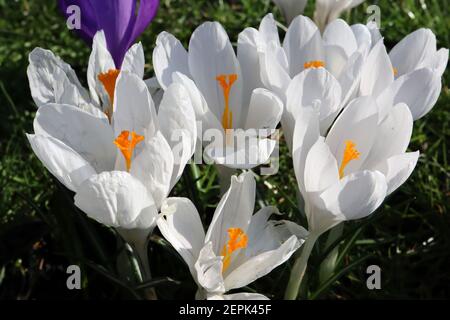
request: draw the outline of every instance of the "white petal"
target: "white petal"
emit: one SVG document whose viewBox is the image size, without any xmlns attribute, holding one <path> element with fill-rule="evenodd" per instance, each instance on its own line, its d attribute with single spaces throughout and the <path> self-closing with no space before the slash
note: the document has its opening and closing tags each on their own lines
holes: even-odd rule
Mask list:
<svg viewBox="0 0 450 320">
<path fill-rule="evenodd" d="M 337 183 L 326 190 L 319 196 L 324 203 L 324 207 L 330 212 L 344 216 L 346 220 L 351 220 L 363 218 L 374 212 L 382 203 L 386 195 L 387 187 L 385 176 L 377 171 L 360 171 L 346 176 Z"/>
<path fill-rule="evenodd" d="M 189 46 L 189 69 L 197 86 L 205 98 L 209 107 L 220 120 L 225 106 L 224 92 L 216 78 L 221 75 L 225 75 L 236 74 L 238 78 L 231 89 L 229 97 L 229 103 L 231 111 L 233 114 L 233 123 L 240 123 L 242 99 L 242 78 L 239 64 L 230 41 L 226 32 L 220 24 L 216 22 L 205 22 L 194 31 L 191 38 Z"/>
<path fill-rule="evenodd" d="M 121 71 L 125 71 L 134 74 L 141 79 L 143 78 L 144 74 L 145 62 L 145 58 L 143 48 L 140 42 L 133 45 L 126 53 L 122 64 Z"/>
<path fill-rule="evenodd" d="M 268 45 L 270 46 L 264 51 L 259 52 L 260 72 L 261 80 L 265 87 L 277 94 L 283 101 L 286 99 L 285 96 L 287 88 L 291 80 L 289 74 L 287 58 L 284 51 L 282 47 L 276 47 L 272 45 Z"/>
<path fill-rule="evenodd" d="M 423 68 L 404 75 L 395 80 L 379 97 L 377 100 L 379 105 L 383 108 L 380 115 L 383 116 L 388 112 L 388 108 L 399 103 L 404 103 L 408 105 L 415 120 L 419 119 L 424 116 L 433 108 L 439 97 L 442 87 L 441 79 L 439 75 L 428 68 Z"/>
<path fill-rule="evenodd" d="M 307 0 L 273 0 L 279 8 L 285 18 L 288 25 L 289 25 L 296 16 L 303 13 L 305 7 L 307 3 Z"/>
<path fill-rule="evenodd" d="M 232 175 L 230 188 L 222 198 L 217 207 L 206 235 L 206 242 L 211 241 L 212 243 L 214 252 L 218 255 L 227 241 L 228 236 L 227 232 L 229 228 L 240 228 L 244 232 L 246 232 L 250 223 L 254 208 L 255 196 L 255 180 L 251 173 L 244 173 L 237 177 Z"/>
<path fill-rule="evenodd" d="M 235 130 L 228 134 L 227 139 L 233 142 L 222 142 L 222 139 L 214 141 L 205 147 L 204 151 L 204 155 L 207 160 L 230 168 L 239 169 L 250 169 L 267 162 L 271 155 L 277 145 L 276 141 L 272 139 L 266 139 L 265 136 L 270 130 L 265 131 L 260 137 L 255 129 L 249 129 L 247 130 Z"/>
<path fill-rule="evenodd" d="M 345 21 L 341 19 L 337 19 L 330 23 L 326 28 L 323 34 L 323 40 L 326 45 L 331 46 L 335 46 L 339 47 L 344 50 L 347 57 L 350 57 L 357 49 L 357 42 L 354 33 L 350 27 Z"/>
<path fill-rule="evenodd" d="M 156 111 L 150 94 L 144 81 L 136 75 L 122 71 L 117 80 L 115 94 L 113 120 L 114 133 L 115 137 L 119 136 L 122 131 L 133 131 L 138 134 L 143 136 L 147 139 L 151 139 L 154 135 L 158 127 Z"/>
<path fill-rule="evenodd" d="M 357 6 L 366 0 L 349 0 L 345 1 L 340 0 L 342 1 L 334 1 L 334 6 L 329 15 L 329 21 L 332 21 L 338 18 L 344 11 L 349 10 Z"/>
<path fill-rule="evenodd" d="M 316 9 L 314 13 L 314 18 L 316 22 L 320 27 L 322 31 L 327 24 L 336 19 L 346 10 L 348 10 L 358 5 L 365 0 L 338 0 L 334 1 L 326 0 L 316 0 Z"/>
<path fill-rule="evenodd" d="M 261 46 L 260 34 L 255 28 L 247 28 L 238 35 L 237 53 L 237 57 L 241 67 L 243 83 L 243 100 L 242 104 L 243 108 L 249 106 L 252 91 L 256 88 L 261 88 L 263 86 L 260 74 L 260 66 L 258 50 Z"/>
<path fill-rule="evenodd" d="M 152 99 L 154 103 L 156 111 L 160 110 L 159 109 L 159 106 L 161 102 L 163 97 L 164 91 L 163 89 L 159 89 L 155 91 L 157 92 L 152 93 Z"/>
<path fill-rule="evenodd" d="M 152 198 L 145 187 L 138 180 L 128 173 L 117 171 L 106 172 L 93 176 L 83 182 L 75 196 L 75 205 L 86 213 L 90 217 L 103 224 L 114 227 L 118 227 L 126 229 L 146 229 L 151 227 L 155 222 L 157 211 Z"/>
<path fill-rule="evenodd" d="M 324 45 L 325 55 L 325 66 L 327 70 L 337 78 L 339 77 L 348 61 L 348 57 L 345 51 L 342 47 L 334 45 Z"/>
<path fill-rule="evenodd" d="M 326 0 L 316 0 L 316 5 L 314 13 L 314 20 L 315 22 L 322 31 L 324 30 L 329 21 L 328 20 L 331 9 L 332 10 L 333 6 L 333 2 Z"/>
<path fill-rule="evenodd" d="M 316 68 L 303 71 L 292 80 L 287 91 L 287 100 L 286 109 L 290 114 L 295 115 L 298 108 L 318 106 L 320 115 L 321 127 L 321 132 L 325 133 L 340 110 L 341 106 L 341 88 L 337 80 L 327 71 L 323 68 Z"/>
<path fill-rule="evenodd" d="M 371 32 L 371 36 L 372 42 L 371 40 L 372 47 L 377 43 L 383 38 L 381 34 L 380 29 L 375 21 L 369 21 L 366 26 L 369 30 L 370 34 Z"/>
<path fill-rule="evenodd" d="M 174 169 L 171 181 L 171 188 L 176 183 L 181 176 L 185 166 L 194 153 L 197 139 L 197 131 L 195 114 L 190 97 L 185 87 L 178 83 L 172 83 L 165 92 L 159 108 L 158 119 L 161 131 L 172 149 L 174 161 Z"/>
<path fill-rule="evenodd" d="M 326 142 L 329 145 L 331 152 L 335 157 L 339 165 L 341 164 L 347 140 L 352 141 L 355 145 L 360 154 L 359 158 L 350 162 L 345 168 L 345 174 L 358 171 L 368 156 L 376 137 L 378 120 L 378 108 L 372 97 L 361 97 L 352 101 L 339 116 L 327 135 Z"/>
<path fill-rule="evenodd" d="M 158 227 L 162 234 L 171 244 L 174 248 L 182 257 L 190 269 L 194 277 L 195 273 L 194 265 L 199 257 L 200 251 L 204 245 L 205 233 L 199 214 L 193 203 L 188 198 L 168 198 L 164 203 L 161 209 L 161 216 L 157 221 Z"/>
<path fill-rule="evenodd" d="M 355 24 L 351 26 L 352 30 L 356 40 L 358 49 L 363 49 L 365 48 L 370 49 L 372 44 L 372 38 L 371 33 L 368 27 L 362 24 Z"/>
<path fill-rule="evenodd" d="M 26 135 L 35 154 L 43 164 L 64 186 L 73 191 L 77 190 L 82 182 L 96 173 L 90 164 L 72 149 L 60 141 L 52 137 L 47 137 L 40 135 Z"/>
<path fill-rule="evenodd" d="M 107 121 L 106 115 L 97 107 L 90 103 L 90 99 L 85 97 L 82 92 L 84 92 L 84 89 L 80 90 L 78 86 L 72 82 L 70 80 L 65 73 L 58 69 L 54 76 L 55 83 L 54 84 L 54 102 L 60 104 L 66 104 L 70 105 L 75 106 L 91 114 L 100 119 Z"/>
<path fill-rule="evenodd" d="M 308 223 L 308 230 L 310 234 L 320 235 L 337 225 L 341 222 L 346 220 L 345 216 L 338 210 L 332 211 L 326 207 L 324 201 L 320 197 L 321 193 L 306 193 L 302 194 L 305 201 L 305 211 Z"/>
<path fill-rule="evenodd" d="M 185 87 L 190 97 L 195 113 L 197 120 L 202 122 L 202 130 L 205 131 L 212 128 L 222 130 L 222 125 L 216 116 L 209 108 L 203 96 L 195 84 L 190 78 L 183 74 L 176 71 L 173 75 L 173 82 L 181 84 Z"/>
<path fill-rule="evenodd" d="M 430 29 L 421 28 L 403 38 L 390 52 L 389 54 L 393 67 L 397 70 L 399 75 L 402 75 L 422 67 L 425 61 L 436 52 L 436 37 Z"/>
<path fill-rule="evenodd" d="M 225 279 L 227 275 L 233 273 L 235 269 L 249 260 L 264 253 L 279 249 L 282 244 L 287 241 L 293 236 L 297 237 L 300 246 L 308 235 L 308 232 L 302 227 L 293 222 L 284 220 L 268 220 L 274 214 L 280 215 L 279 211 L 273 207 L 264 207 L 253 215 L 251 221 L 247 234 L 248 238 L 248 244 L 246 248 L 238 251 L 238 254 L 232 257 L 231 262 L 225 273 Z"/>
<path fill-rule="evenodd" d="M 31 93 L 34 101 L 38 107 L 48 103 L 56 103 L 55 94 L 55 88 L 58 84 L 56 77 L 62 73 L 70 84 L 74 86 L 81 95 L 84 100 L 89 100 L 88 93 L 82 86 L 72 68 L 58 57 L 54 55 L 51 51 L 40 48 L 36 48 L 29 54 L 29 65 L 27 71 Z"/>
<path fill-rule="evenodd" d="M 188 55 L 186 50 L 178 39 L 171 34 L 164 31 L 158 35 L 156 42 L 156 46 L 153 52 L 153 63 L 156 76 L 163 89 L 166 89 L 172 82 L 172 74 L 175 72 L 179 72 L 189 76 Z"/>
<path fill-rule="evenodd" d="M 394 70 L 382 40 L 380 40 L 374 47 L 369 54 L 362 69 L 360 89 L 360 95 L 372 95 L 376 97 L 394 81 Z"/>
<path fill-rule="evenodd" d="M 130 173 L 135 177 L 140 180 L 143 185 L 147 187 L 154 200 L 156 207 L 159 209 L 163 201 L 168 195 L 172 186 L 171 181 L 174 165 L 174 160 L 171 149 L 163 135 L 159 131 L 150 140 L 146 141 L 142 151 L 136 156 L 131 165 Z"/>
<path fill-rule="evenodd" d="M 411 113 L 407 105 L 403 104 L 399 104 L 394 106 L 384 120 L 379 125 L 374 143 L 369 155 L 364 163 L 363 167 L 370 170 L 375 168 L 379 162 L 383 161 L 392 156 L 404 153 L 408 146 L 411 138 L 413 127 L 413 121 Z"/>
<path fill-rule="evenodd" d="M 365 54 L 358 51 L 353 54 L 347 61 L 343 67 L 338 78 L 342 91 L 342 99 L 341 103 L 344 107 L 351 99 L 355 98 L 355 97 L 359 90 L 360 81 L 361 77 L 361 72 L 363 65 L 364 67 Z"/>
<path fill-rule="evenodd" d="M 225 292 L 225 288 L 222 275 L 222 258 L 214 253 L 212 243 L 208 242 L 200 251 L 198 259 L 195 264 L 196 276 L 197 283 L 204 289 L 209 293 L 218 293 L 220 294 Z"/>
<path fill-rule="evenodd" d="M 148 79 L 145 79 L 144 81 L 147 87 L 148 88 L 151 95 L 155 94 L 155 93 L 161 89 L 162 89 L 161 85 L 159 84 L 158 80 L 156 77 L 156 76 Z"/>
<path fill-rule="evenodd" d="M 338 167 L 336 159 L 323 139 L 319 139 L 311 148 L 307 156 L 305 163 L 304 178 L 305 176 L 305 188 L 307 192 L 316 192 L 321 191 L 338 182 L 339 180 L 339 176 Z"/>
<path fill-rule="evenodd" d="M 234 293 L 236 294 L 220 295 L 214 295 L 208 296 L 208 300 L 271 300 L 265 296 L 261 294 L 253 293 Z"/>
<path fill-rule="evenodd" d="M 296 236 L 293 235 L 275 250 L 268 251 L 251 258 L 233 270 L 229 275 L 225 277 L 225 286 L 227 291 L 233 289 L 242 287 L 247 285 L 267 274 L 290 258 L 293 253 L 299 248 L 301 244 L 298 240 Z"/>
<path fill-rule="evenodd" d="M 365 1 L 366 0 L 350 0 L 345 3 L 345 9 L 343 10 L 348 10 L 353 8 L 359 5 Z"/>
<path fill-rule="evenodd" d="M 323 61 L 324 59 L 322 40 L 319 30 L 312 20 L 304 16 L 297 16 L 292 22 L 287 32 L 283 45 L 289 62 L 290 72 L 290 76 L 292 77 L 304 70 L 304 64 L 307 62 L 319 60 Z"/>
<path fill-rule="evenodd" d="M 87 75 L 88 85 L 92 100 L 99 106 L 102 101 L 104 105 L 110 105 L 109 97 L 101 82 L 99 81 L 98 77 L 101 73 L 105 73 L 111 70 L 116 69 L 113 59 L 107 48 L 106 40 L 105 35 L 103 31 L 98 31 L 93 39 L 92 51 L 89 60 Z"/>
<path fill-rule="evenodd" d="M 35 133 L 53 137 L 61 141 L 74 150 L 90 163 L 98 173 L 107 170 L 111 170 L 114 166 L 116 155 L 116 149 L 113 143 L 114 139 L 111 128 L 108 123 L 90 114 L 75 107 L 67 105 L 48 104 L 38 109 L 34 122 L 34 127 Z"/>
<path fill-rule="evenodd" d="M 432 61 L 427 64 L 436 71 L 438 75 L 442 76 L 446 69 L 448 63 L 449 57 L 449 50 L 445 48 L 441 48 L 441 49 L 437 51 L 433 57 L 432 56 L 431 60 Z"/>
<path fill-rule="evenodd" d="M 273 42 L 279 46 L 281 45 L 276 22 L 272 13 L 269 13 L 262 19 L 259 28 L 259 32 L 261 36 L 263 41 L 268 42 L 266 43 Z"/>
<path fill-rule="evenodd" d="M 383 173 L 386 177 L 388 187 L 387 194 L 389 195 L 404 183 L 409 177 L 412 173 L 417 163 L 419 156 L 419 152 L 417 151 L 393 156 L 387 159 L 376 167 L 376 169 Z"/>
<path fill-rule="evenodd" d="M 295 127 L 293 137 L 293 164 L 298 185 L 301 192 L 304 193 L 305 190 L 304 181 L 305 164 L 307 155 L 313 145 L 320 138 L 319 123 L 319 115 L 317 111 L 311 108 L 304 108 L 297 116 L 295 122 Z"/>
<path fill-rule="evenodd" d="M 250 103 L 248 115 L 245 122 L 244 129 L 275 129 L 280 121 L 283 111 L 283 103 L 276 95 L 269 91 L 265 89 L 260 88 L 253 91 L 252 96 Z"/>
</svg>

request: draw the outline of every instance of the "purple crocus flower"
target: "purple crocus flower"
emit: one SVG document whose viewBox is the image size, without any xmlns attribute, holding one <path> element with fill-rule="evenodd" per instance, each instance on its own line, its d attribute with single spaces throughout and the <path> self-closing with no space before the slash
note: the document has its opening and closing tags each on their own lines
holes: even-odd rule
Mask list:
<svg viewBox="0 0 450 320">
<path fill-rule="evenodd" d="M 72 5 L 76 5 L 80 8 L 81 16 L 81 29 L 77 31 L 83 39 L 90 43 L 97 31 L 102 30 L 104 31 L 109 51 L 113 57 L 116 67 L 120 69 L 126 52 L 149 24 L 156 14 L 159 4 L 159 0 L 62 0 L 58 0 L 61 11 L 68 18 L 72 13 L 66 9 Z"/>
</svg>

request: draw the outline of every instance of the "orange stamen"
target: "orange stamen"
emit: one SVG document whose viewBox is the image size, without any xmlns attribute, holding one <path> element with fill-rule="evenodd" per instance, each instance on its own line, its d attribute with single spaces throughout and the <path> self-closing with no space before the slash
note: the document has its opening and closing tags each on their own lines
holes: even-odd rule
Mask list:
<svg viewBox="0 0 450 320">
<path fill-rule="evenodd" d="M 398 69 L 394 67 L 393 68 L 393 73 L 396 78 L 398 75 Z"/>
<path fill-rule="evenodd" d="M 106 109 L 105 113 L 110 121 L 111 122 L 113 104 L 114 102 L 114 96 L 116 81 L 119 75 L 120 71 L 120 70 L 115 69 L 111 69 L 104 73 L 100 73 L 98 76 L 99 81 L 102 83 L 109 97 L 110 103 L 110 107 Z"/>
<path fill-rule="evenodd" d="M 320 60 L 312 60 L 314 61 L 305 62 L 304 65 L 304 69 L 315 68 L 325 67 L 325 62 Z"/>
<path fill-rule="evenodd" d="M 341 179 L 344 177 L 344 170 L 347 165 L 353 160 L 355 160 L 359 159 L 360 155 L 359 151 L 354 147 L 356 146 L 354 142 L 350 140 L 346 140 L 348 141 L 345 141 L 346 146 L 344 152 L 344 153 L 341 165 L 339 169 L 339 175 Z"/>
<path fill-rule="evenodd" d="M 238 228 L 230 228 L 227 230 L 229 239 L 222 249 L 221 255 L 224 257 L 223 262 L 223 271 L 224 273 L 229 266 L 231 261 L 231 257 L 232 253 L 239 249 L 242 249 L 247 247 L 248 240 L 247 236 L 242 229 Z"/>
<path fill-rule="evenodd" d="M 222 118 L 222 125 L 225 130 L 230 129 L 232 129 L 232 113 L 230 109 L 229 100 L 231 89 L 234 84 L 237 80 L 238 78 L 237 74 L 231 74 L 227 75 L 220 75 L 216 77 L 216 79 L 219 83 L 223 90 L 224 99 L 225 103 L 225 109 Z"/>
<path fill-rule="evenodd" d="M 136 145 L 144 140 L 144 136 L 138 135 L 134 132 L 131 132 L 131 140 L 129 140 L 129 136 L 130 132 L 128 131 L 122 131 L 120 135 L 114 140 L 114 144 L 118 147 L 125 159 L 126 163 L 126 167 L 128 172 L 130 171 L 132 155 Z"/>
</svg>

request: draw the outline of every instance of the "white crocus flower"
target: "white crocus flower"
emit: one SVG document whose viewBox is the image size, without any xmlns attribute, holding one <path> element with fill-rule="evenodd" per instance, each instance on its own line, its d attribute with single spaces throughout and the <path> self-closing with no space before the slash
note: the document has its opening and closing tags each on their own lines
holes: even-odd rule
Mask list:
<svg viewBox="0 0 450 320">
<path fill-rule="evenodd" d="M 419 156 L 419 152 L 406 152 L 412 133 L 413 119 L 408 107 L 402 103 L 390 108 L 388 113 L 384 116 L 380 113 L 378 105 L 372 97 L 361 97 L 351 101 L 335 122 L 326 137 L 320 136 L 318 112 L 311 108 L 304 108 L 295 122 L 293 160 L 298 185 L 305 202 L 305 209 L 310 233 L 301 256 L 293 269 L 290 283 L 286 297 L 291 299 L 296 297 L 301 279 L 305 270 L 308 257 L 315 242 L 319 236 L 342 221 L 364 218 L 374 212 L 382 203 L 384 199 L 406 181 L 415 167 Z"/>
<path fill-rule="evenodd" d="M 218 205 L 206 235 L 196 208 L 187 198 L 168 198 L 161 211 L 162 216 L 157 223 L 161 232 L 183 258 L 199 288 L 196 298 L 219 299 L 267 299 L 264 295 L 257 294 L 242 293 L 226 295 L 227 291 L 245 286 L 265 275 L 284 262 L 300 247 L 307 233 L 305 229 L 292 222 L 286 221 L 269 221 L 270 216 L 278 211 L 272 207 L 265 207 L 253 215 L 255 198 L 255 181 L 252 173 L 243 173 L 239 177 L 233 176 L 230 188 Z"/>
<path fill-rule="evenodd" d="M 68 104 L 76 106 L 97 116 L 101 116 L 101 112 L 111 117 L 114 95 L 115 83 L 121 71 L 132 73 L 142 78 L 144 74 L 144 66 L 145 62 L 143 49 L 141 43 L 134 44 L 126 53 L 121 69 L 117 70 L 112 57 L 107 48 L 105 36 L 103 31 L 98 31 L 93 39 L 92 51 L 89 60 L 87 76 L 89 91 L 82 86 L 73 69 L 50 51 L 40 48 L 34 49 L 29 56 L 29 66 L 27 71 L 32 98 L 38 107 L 49 103 Z"/>
<path fill-rule="evenodd" d="M 325 132 L 341 109 L 357 92 L 362 66 L 371 45 L 371 35 L 369 30 L 366 26 L 360 25 L 349 26 L 346 22 L 340 19 L 333 21 L 326 29 L 322 37 L 317 26 L 308 18 L 304 16 L 297 16 L 290 25 L 282 46 L 280 44 L 276 23 L 270 13 L 263 20 L 259 31 L 248 29 L 244 30 L 247 36 L 242 38 L 253 51 L 259 53 L 259 61 L 258 66 L 264 86 L 279 95 L 286 105 L 282 119 L 283 130 L 289 147 L 292 148 L 293 118 L 298 109 L 304 106 L 320 105 L 322 125 L 322 131 Z"/>
<path fill-rule="evenodd" d="M 319 110 L 320 126 L 320 133 L 325 134 L 343 107 L 342 100 L 342 90 L 338 81 L 324 68 L 314 68 L 303 71 L 291 80 L 286 92 L 286 108 L 283 117 L 283 128 L 288 147 L 292 146 L 294 126 L 296 117 L 300 114 L 303 108 L 313 107 Z"/>
<path fill-rule="evenodd" d="M 361 79 L 360 95 L 372 95 L 378 99 L 379 105 L 389 106 L 399 103 L 406 103 L 411 110 L 414 120 L 421 118 L 431 110 L 437 101 L 442 88 L 441 78 L 447 66 L 449 51 L 444 48 L 437 50 L 436 43 L 436 37 L 430 29 L 420 29 L 403 38 L 388 54 L 382 40 L 378 41 L 369 54 L 362 71 Z"/>
<path fill-rule="evenodd" d="M 408 35 L 404 38 L 390 51 L 389 56 L 392 63 L 395 68 L 395 72 L 396 78 L 424 67 L 430 68 L 439 75 L 442 76 L 446 68 L 449 54 L 449 49 L 443 48 L 437 51 L 436 36 L 430 29 L 421 28 Z"/>
<path fill-rule="evenodd" d="M 327 25 L 338 18 L 339 18 L 342 13 L 355 7 L 366 0 L 316 0 L 316 5 L 314 15 L 314 19 L 320 30 L 324 30 Z"/>
<path fill-rule="evenodd" d="M 174 84 L 167 89 L 157 115 L 151 97 L 143 80 L 133 74 L 122 72 L 117 80 L 114 99 L 114 106 L 110 124 L 105 114 L 102 119 L 73 105 L 52 103 L 41 106 L 38 110 L 34 122 L 34 134 L 27 135 L 33 150 L 44 165 L 60 182 L 75 193 L 75 204 L 90 217 L 105 225 L 116 228 L 126 240 L 136 247 L 138 253 L 143 253 L 149 232 L 153 229 L 157 215 L 162 203 L 180 176 L 185 165 L 195 151 L 196 133 L 195 114 L 186 89 L 181 84 Z M 173 142 L 172 132 L 177 132 L 182 140 Z"/>
<path fill-rule="evenodd" d="M 279 8 L 285 19 L 288 24 L 290 24 L 293 19 L 298 15 L 302 14 L 304 11 L 305 7 L 307 3 L 307 0 L 273 0 L 273 1 Z"/>
<path fill-rule="evenodd" d="M 191 36 L 188 53 L 179 41 L 172 35 L 166 32 L 161 33 L 158 37 L 156 47 L 153 53 L 153 60 L 156 76 L 162 88 L 166 89 L 171 83 L 176 82 L 184 84 L 189 89 L 197 117 L 202 123 L 203 132 L 213 128 L 222 138 L 211 143 L 204 141 L 207 145 L 204 153 L 218 164 L 235 169 L 246 169 L 254 167 L 267 161 L 275 147 L 275 141 L 260 134 L 258 139 L 250 139 L 249 143 L 233 144 L 235 136 L 239 142 L 243 136 L 243 130 L 249 130 L 258 133 L 258 129 L 271 130 L 275 129 L 282 115 L 283 105 L 279 98 L 268 90 L 252 86 L 255 73 L 241 56 L 241 44 L 238 45 L 238 56 L 234 51 L 226 32 L 218 22 L 206 22 L 197 28 Z M 205 135 L 204 140 L 209 140 Z M 229 177 L 224 178 L 229 181 Z"/>
</svg>

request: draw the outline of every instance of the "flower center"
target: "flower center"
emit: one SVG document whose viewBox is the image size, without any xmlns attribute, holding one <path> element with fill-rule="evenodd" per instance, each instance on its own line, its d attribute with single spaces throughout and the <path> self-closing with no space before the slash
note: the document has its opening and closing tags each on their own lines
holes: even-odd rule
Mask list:
<svg viewBox="0 0 450 320">
<path fill-rule="evenodd" d="M 398 69 L 394 67 L 393 68 L 393 73 L 396 78 L 398 75 Z"/>
<path fill-rule="evenodd" d="M 111 122 L 112 113 L 113 109 L 114 97 L 115 87 L 117 78 L 120 72 L 120 70 L 115 69 L 111 69 L 104 73 L 100 73 L 98 76 L 99 81 L 102 83 L 109 97 L 110 101 L 110 106 L 106 109 L 105 113 L 108 117 L 109 121 Z"/>
<path fill-rule="evenodd" d="M 222 272 L 225 272 L 229 266 L 231 261 L 231 256 L 233 252 L 239 249 L 242 249 L 247 247 L 248 240 L 247 236 L 242 229 L 238 228 L 229 228 L 227 231 L 229 239 L 222 249 L 221 255 L 224 257 L 223 262 L 223 268 Z"/>
<path fill-rule="evenodd" d="M 312 60 L 314 61 L 309 61 L 304 63 L 304 69 L 315 68 L 325 67 L 325 62 L 321 60 Z"/>
<path fill-rule="evenodd" d="M 216 78 L 223 90 L 224 99 L 225 103 L 225 107 L 222 118 L 222 125 L 224 129 L 224 130 L 231 129 L 232 129 L 232 123 L 233 125 L 232 116 L 232 111 L 230 110 L 229 99 L 230 94 L 231 90 L 232 87 L 237 80 L 238 78 L 237 74 L 230 74 L 228 75 L 218 75 Z"/>
<path fill-rule="evenodd" d="M 128 172 L 130 171 L 131 163 L 132 156 L 136 145 L 144 140 L 144 136 L 139 135 L 134 132 L 135 131 L 131 132 L 131 140 L 129 140 L 130 131 L 122 131 L 120 135 L 114 140 L 114 144 L 118 147 L 125 159 L 126 163 L 126 167 Z"/>
<path fill-rule="evenodd" d="M 339 169 L 339 175 L 341 179 L 344 177 L 344 170 L 347 165 L 353 160 L 355 160 L 359 159 L 360 155 L 359 151 L 354 147 L 356 146 L 354 142 L 348 139 L 345 143 L 346 145 L 341 165 Z"/>
</svg>

